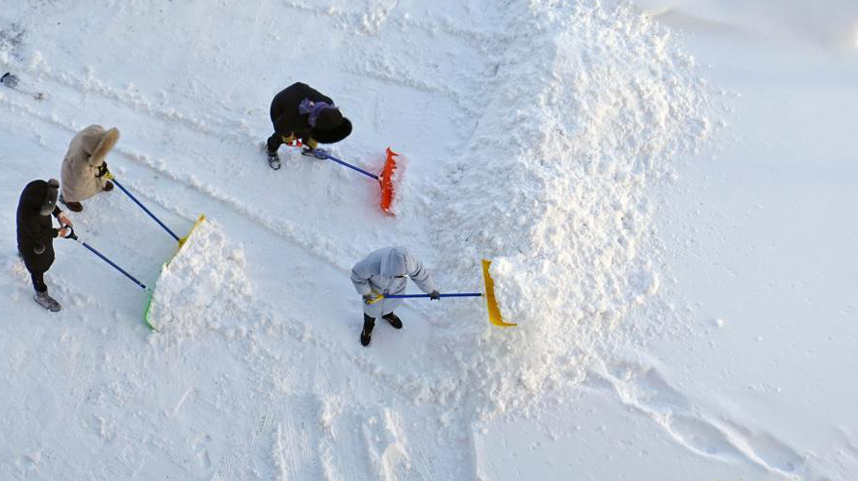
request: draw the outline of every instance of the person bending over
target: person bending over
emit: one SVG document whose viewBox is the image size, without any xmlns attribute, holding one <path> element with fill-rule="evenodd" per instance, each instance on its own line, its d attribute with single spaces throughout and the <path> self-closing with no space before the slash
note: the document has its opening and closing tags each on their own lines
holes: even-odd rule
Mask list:
<svg viewBox="0 0 858 481">
<path fill-rule="evenodd" d="M 330 144 L 338 142 L 346 138 L 352 132 L 352 125 L 349 119 L 345 118 L 331 99 L 304 83 L 297 82 L 278 93 L 271 102 L 270 117 L 275 131 L 267 140 L 268 161 L 271 168 L 277 170 L 281 165 L 277 152 L 281 144 L 299 140 L 308 148 L 303 152 L 309 156 L 319 143 Z"/>
</svg>

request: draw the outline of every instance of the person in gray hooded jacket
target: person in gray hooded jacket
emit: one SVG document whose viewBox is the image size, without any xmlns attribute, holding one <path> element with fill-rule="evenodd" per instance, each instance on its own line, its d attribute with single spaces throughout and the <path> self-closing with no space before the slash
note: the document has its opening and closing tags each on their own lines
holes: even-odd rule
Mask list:
<svg viewBox="0 0 858 481">
<path fill-rule="evenodd" d="M 405 290 L 409 276 L 423 292 L 429 294 L 432 300 L 440 299 L 440 295 L 433 282 L 430 275 L 421 262 L 417 259 L 404 247 L 388 247 L 375 250 L 352 268 L 351 279 L 358 293 L 363 296 L 364 324 L 360 338 L 362 346 L 368 346 L 371 341 L 371 334 L 375 324 L 375 319 L 380 316 L 389 322 L 395 329 L 402 328 L 402 322 L 393 312 L 402 299 L 378 299 L 379 295 L 389 295 L 402 294 Z"/>
</svg>

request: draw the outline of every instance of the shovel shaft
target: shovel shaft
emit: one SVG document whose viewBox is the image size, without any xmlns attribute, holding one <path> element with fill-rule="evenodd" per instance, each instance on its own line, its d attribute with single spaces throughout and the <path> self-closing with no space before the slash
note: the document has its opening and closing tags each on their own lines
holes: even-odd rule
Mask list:
<svg viewBox="0 0 858 481">
<path fill-rule="evenodd" d="M 389 299 L 398 298 L 427 298 L 431 296 L 428 294 L 402 294 L 398 295 L 385 295 L 384 297 Z M 440 294 L 440 297 L 480 297 L 484 295 L 481 293 L 451 293 L 447 294 Z"/>
<path fill-rule="evenodd" d="M 379 180 L 379 176 L 342 160 L 332 156 L 326 151 L 322 149 L 314 149 L 310 150 L 305 150 L 304 155 L 311 154 L 318 158 L 326 158 L 365 175 L 378 181 Z M 295 148 L 301 148 L 305 146 L 299 142 L 297 143 L 287 143 L 288 146 Z"/>
<path fill-rule="evenodd" d="M 173 237 L 176 241 L 180 241 L 180 238 L 159 219 L 145 206 L 135 197 L 120 183 L 111 175 L 110 178 L 116 186 L 120 188 L 123 192 L 145 212 L 159 225 Z"/>
<path fill-rule="evenodd" d="M 109 264 L 128 278 L 140 287 L 145 290 L 148 288 L 145 285 L 130 274 L 119 266 L 92 247 L 85 242 L 77 240 L 79 243 L 100 258 Z"/>
<path fill-rule="evenodd" d="M 341 160 L 326 153 L 324 153 L 325 158 L 327 158 L 342 165 L 352 169 L 374 179 L 379 181 L 379 176 L 362 169 L 351 164 Z"/>
</svg>

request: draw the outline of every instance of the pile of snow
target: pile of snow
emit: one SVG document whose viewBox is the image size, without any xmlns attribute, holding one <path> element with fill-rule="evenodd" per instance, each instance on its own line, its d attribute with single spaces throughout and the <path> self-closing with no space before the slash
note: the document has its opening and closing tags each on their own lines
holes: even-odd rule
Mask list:
<svg viewBox="0 0 858 481">
<path fill-rule="evenodd" d="M 630 307 L 641 303 L 659 289 L 659 275 L 654 262 L 655 249 L 645 248 L 652 235 L 653 205 L 644 191 L 655 181 L 671 175 L 671 158 L 678 153 L 697 149 L 710 133 L 705 84 L 696 77 L 693 61 L 670 44 L 665 30 L 628 4 L 610 10 L 596 2 L 581 2 L 573 7 L 560 2 L 516 2 L 508 9 L 507 39 L 490 50 L 498 52 L 496 76 L 484 90 L 484 113 L 461 161 L 452 164 L 435 192 L 436 203 L 443 206 L 432 220 L 435 242 L 446 255 L 446 272 L 455 272 L 448 284 L 481 289 L 479 258 L 494 259 L 492 270 L 501 311 L 506 321 L 520 323 L 518 328 L 491 331 L 491 342 L 481 342 L 485 324 L 453 322 L 439 340 L 447 345 L 460 338 L 475 355 L 463 361 L 475 384 L 483 387 L 486 402 L 477 408 L 485 413 L 502 411 L 526 400 L 534 400 L 552 384 L 578 379 L 584 367 L 579 359 L 591 355 L 595 344 L 609 336 Z M 463 311 L 450 314 L 455 320 L 474 316 Z"/>
<path fill-rule="evenodd" d="M 241 307 L 250 300 L 251 290 L 250 283 L 246 275 L 246 263 L 243 249 L 228 242 L 222 227 L 216 223 L 206 221 L 199 224 L 177 255 L 163 268 L 153 295 L 149 321 L 163 333 L 155 337 L 176 340 L 195 338 L 207 330 L 228 330 L 239 327 L 232 324 L 243 322 L 243 311 Z"/>
</svg>

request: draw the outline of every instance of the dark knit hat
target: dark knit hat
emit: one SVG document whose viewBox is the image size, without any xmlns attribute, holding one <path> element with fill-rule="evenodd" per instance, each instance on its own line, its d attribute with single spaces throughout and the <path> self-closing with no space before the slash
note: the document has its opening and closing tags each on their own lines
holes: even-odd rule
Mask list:
<svg viewBox="0 0 858 481">
<path fill-rule="evenodd" d="M 312 128 L 320 130 L 333 130 L 339 127 L 343 121 L 343 117 L 338 108 L 328 108 L 319 112 L 315 120 L 315 124 Z"/>
<path fill-rule="evenodd" d="M 311 130 L 311 137 L 319 143 L 328 144 L 339 142 L 349 136 L 352 130 L 352 125 L 349 119 L 341 116 L 341 121 L 335 127 L 328 129 L 323 129 L 319 128 L 321 118 L 321 114 L 316 127 Z"/>
</svg>

